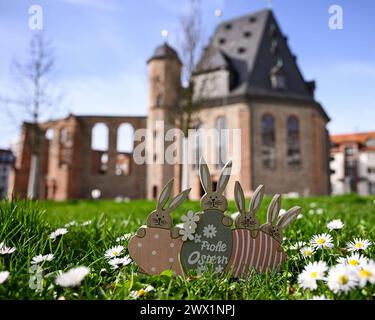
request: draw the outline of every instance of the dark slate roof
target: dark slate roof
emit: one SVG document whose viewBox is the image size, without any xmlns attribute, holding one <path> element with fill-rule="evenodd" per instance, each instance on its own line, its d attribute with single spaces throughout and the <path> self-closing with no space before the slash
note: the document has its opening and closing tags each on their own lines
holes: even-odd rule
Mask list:
<svg viewBox="0 0 375 320">
<path fill-rule="evenodd" d="M 213 36 L 200 61 L 197 66 L 196 73 L 209 72 L 216 66 L 228 68 L 234 73 L 236 80 L 236 84 L 231 88 L 230 95 L 234 96 L 243 95 L 281 97 L 314 101 L 313 90 L 311 90 L 311 86 L 306 83 L 296 63 L 295 57 L 291 52 L 288 46 L 286 38 L 282 33 L 274 16 L 271 10 L 265 10 L 221 23 L 216 29 Z M 280 60 L 282 63 L 282 69 L 286 77 L 287 87 L 285 90 L 272 89 L 270 78 L 270 72 L 278 67 Z M 211 63 L 206 62 L 212 59 Z"/>
<path fill-rule="evenodd" d="M 167 58 L 180 60 L 176 51 L 165 42 L 166 43 L 164 43 L 156 48 L 152 56 L 152 57 L 149 58 L 147 62 L 148 64 L 151 60 L 158 59 L 163 59 Z"/>
</svg>

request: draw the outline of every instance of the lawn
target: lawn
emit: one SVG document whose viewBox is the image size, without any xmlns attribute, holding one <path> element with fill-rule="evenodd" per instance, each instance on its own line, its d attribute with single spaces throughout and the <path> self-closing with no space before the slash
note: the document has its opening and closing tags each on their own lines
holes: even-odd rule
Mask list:
<svg viewBox="0 0 375 320">
<path fill-rule="evenodd" d="M 146 276 L 138 272 L 137 267 L 134 262 L 113 271 L 104 255 L 106 250 L 116 245 L 124 245 L 126 254 L 127 240 L 116 240 L 127 233 L 134 233 L 140 225 L 144 224 L 147 216 L 155 207 L 155 203 L 150 201 L 131 201 L 127 202 L 101 201 L 33 202 L 27 201 L 1 202 L 0 215 L 0 243 L 17 249 L 12 253 L 0 255 L 0 271 L 9 271 L 10 275 L 0 286 L 0 299 L 183 299 L 310 299 L 314 296 L 324 296 L 330 299 L 375 299 L 375 287 L 372 283 L 360 288 L 358 286 L 347 293 L 334 294 L 322 280 L 316 290 L 303 289 L 297 282 L 298 276 L 310 261 L 325 261 L 330 266 L 336 264 L 336 259 L 347 255 L 346 243 L 356 237 L 371 240 L 373 244 L 362 254 L 368 258 L 375 259 L 375 197 L 344 196 L 297 199 L 284 199 L 282 205 L 285 210 L 297 204 L 302 207 L 302 216 L 285 231 L 283 245 L 288 255 L 288 259 L 280 273 L 254 274 L 248 279 L 238 280 L 228 277 L 219 277 L 206 273 L 201 276 L 173 277 L 168 271 L 159 276 Z M 333 236 L 334 248 L 327 250 L 319 250 L 309 258 L 304 258 L 299 251 L 289 248 L 299 241 L 309 242 L 313 235 L 328 232 Z M 56 284 L 56 276 L 76 266 L 87 266 L 91 271 L 83 280 L 80 287 L 66 288 Z M 186 202 L 174 213 L 174 223 L 180 223 L 179 217 L 189 210 L 199 211 L 199 202 Z M 345 225 L 341 230 L 331 231 L 327 230 L 327 223 L 334 219 L 341 219 Z M 50 234 L 58 228 L 62 228 L 71 221 L 71 225 L 67 227 L 68 233 L 58 237 L 54 241 L 49 238 Z M 54 254 L 53 260 L 31 265 L 33 256 Z M 265 222 L 266 210 L 271 198 L 265 198 L 258 216 L 261 223 Z M 228 213 L 237 211 L 233 202 L 229 202 Z"/>
</svg>

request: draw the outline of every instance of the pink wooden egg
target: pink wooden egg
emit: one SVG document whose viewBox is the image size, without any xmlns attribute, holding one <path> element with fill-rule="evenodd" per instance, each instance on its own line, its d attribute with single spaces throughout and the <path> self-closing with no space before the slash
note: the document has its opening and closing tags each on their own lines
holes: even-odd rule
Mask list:
<svg viewBox="0 0 375 320">
<path fill-rule="evenodd" d="M 171 231 L 166 229 L 154 228 L 147 227 L 146 230 L 146 235 L 142 238 L 135 235 L 130 239 L 128 247 L 129 253 L 132 258 L 141 270 L 150 275 L 157 275 L 166 270 L 173 270 L 178 275 L 183 275 L 179 261 L 179 253 L 183 243 L 181 238 L 173 239 L 171 237 Z"/>
<path fill-rule="evenodd" d="M 278 270 L 286 259 L 286 253 L 280 249 L 280 243 L 269 235 L 259 230 L 258 236 L 255 239 L 251 237 L 250 231 L 246 229 L 237 229 L 233 231 L 231 264 L 228 270 L 232 275 L 239 278 L 247 275 L 254 269 L 260 272 L 265 272 L 268 270 Z"/>
</svg>

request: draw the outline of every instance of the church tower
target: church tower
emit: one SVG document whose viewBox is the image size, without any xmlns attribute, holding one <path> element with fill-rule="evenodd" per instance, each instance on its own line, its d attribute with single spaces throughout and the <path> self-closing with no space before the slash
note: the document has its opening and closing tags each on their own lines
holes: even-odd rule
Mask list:
<svg viewBox="0 0 375 320">
<path fill-rule="evenodd" d="M 148 65 L 149 85 L 149 106 L 147 124 L 147 129 L 152 135 L 152 139 L 148 136 L 147 149 L 149 153 L 147 156 L 148 160 L 147 169 L 147 199 L 155 199 L 161 191 L 164 186 L 174 175 L 175 166 L 167 163 L 165 157 L 165 151 L 170 143 L 165 143 L 165 134 L 169 129 L 174 127 L 171 122 L 171 118 L 168 118 L 167 109 L 171 107 L 177 106 L 179 91 L 181 87 L 181 62 L 176 51 L 166 43 L 156 48 L 152 57 L 147 61 Z"/>
</svg>

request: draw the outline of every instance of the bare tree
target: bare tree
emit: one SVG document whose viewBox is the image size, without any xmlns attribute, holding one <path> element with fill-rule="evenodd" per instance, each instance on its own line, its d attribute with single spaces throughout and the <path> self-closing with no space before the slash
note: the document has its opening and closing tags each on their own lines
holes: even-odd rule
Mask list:
<svg viewBox="0 0 375 320">
<path fill-rule="evenodd" d="M 54 74 L 55 64 L 54 52 L 50 42 L 44 38 L 43 33 L 36 33 L 31 40 L 28 51 L 28 57 L 25 62 L 13 61 L 11 67 L 11 72 L 15 82 L 13 94 L 10 96 L 3 96 L 0 98 L 2 103 L 5 107 L 8 115 L 14 124 L 18 125 L 22 121 L 27 121 L 31 123 L 33 133 L 31 145 L 32 155 L 27 194 L 28 198 L 37 198 L 39 189 L 40 158 L 42 133 L 40 125 L 41 119 L 47 119 L 55 109 L 62 96 L 57 93 L 56 87 L 52 86 L 52 75 Z"/>
<path fill-rule="evenodd" d="M 195 87 L 194 75 L 203 44 L 202 16 L 200 6 L 200 0 L 190 0 L 190 11 L 185 15 L 180 18 L 180 41 L 179 49 L 182 65 L 182 84 L 178 97 L 178 104 L 169 107 L 167 114 L 170 123 L 182 130 L 183 134 L 181 145 L 182 155 L 182 164 L 180 165 L 179 172 L 181 184 L 181 190 L 188 188 L 188 138 L 189 130 L 195 127 L 198 121 L 197 116 L 199 111 L 202 107 L 203 100 L 201 99 L 203 87 L 199 88 L 199 93 Z"/>
</svg>

